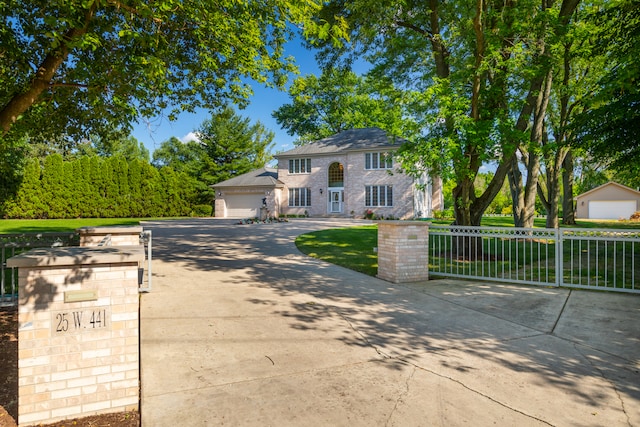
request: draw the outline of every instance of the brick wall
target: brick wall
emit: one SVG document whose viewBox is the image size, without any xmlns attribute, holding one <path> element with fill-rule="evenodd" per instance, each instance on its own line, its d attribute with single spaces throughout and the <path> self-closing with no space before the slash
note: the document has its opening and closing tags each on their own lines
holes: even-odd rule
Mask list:
<svg viewBox="0 0 640 427">
<path fill-rule="evenodd" d="M 82 416 L 139 409 L 139 323 L 138 266 L 144 259 L 144 249 L 140 246 L 109 247 L 36 249 L 8 260 L 8 267 L 19 267 L 19 351 L 18 420 L 20 425 L 43 423 Z"/>
<path fill-rule="evenodd" d="M 414 282 L 428 280 L 428 223 L 419 221 L 378 221 L 378 278 L 396 283 Z"/>
<path fill-rule="evenodd" d="M 290 188 L 303 187 L 311 187 L 312 203 L 311 207 L 288 207 L 288 191 L 283 192 L 280 211 L 284 214 L 302 214 L 306 211 L 312 216 L 322 216 L 329 214 L 328 170 L 331 163 L 338 162 L 344 166 L 344 197 L 343 214 L 362 218 L 366 210 L 364 197 L 366 185 L 393 185 L 393 207 L 377 207 L 371 208 L 376 214 L 384 217 L 393 216 L 397 218 L 406 219 L 413 217 L 413 179 L 400 171 L 399 165 L 395 165 L 393 170 L 365 170 L 365 152 L 349 152 L 343 154 L 327 156 L 312 157 L 311 164 L 312 170 L 310 174 L 289 174 L 288 169 L 289 158 L 280 158 L 278 166 L 278 178 Z M 319 189 L 324 190 L 321 195 Z"/>
</svg>

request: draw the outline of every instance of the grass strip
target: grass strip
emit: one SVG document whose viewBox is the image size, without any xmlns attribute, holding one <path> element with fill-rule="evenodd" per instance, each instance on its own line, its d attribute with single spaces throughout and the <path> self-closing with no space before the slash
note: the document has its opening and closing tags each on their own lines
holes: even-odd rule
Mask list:
<svg viewBox="0 0 640 427">
<path fill-rule="evenodd" d="M 307 255 L 372 276 L 377 275 L 377 253 L 374 253 L 374 247 L 377 247 L 377 225 L 366 225 L 353 227 L 324 230 L 305 234 L 298 236 L 295 243 L 299 250 Z"/>
<path fill-rule="evenodd" d="M 22 220 L 18 219 L 4 220 L 0 220 L 0 234 L 43 232 L 62 232 L 73 231 L 79 228 L 89 226 L 128 226 L 139 225 L 142 219 L 136 218 L 81 218 L 77 219 L 58 219 L 36 220 Z"/>
</svg>

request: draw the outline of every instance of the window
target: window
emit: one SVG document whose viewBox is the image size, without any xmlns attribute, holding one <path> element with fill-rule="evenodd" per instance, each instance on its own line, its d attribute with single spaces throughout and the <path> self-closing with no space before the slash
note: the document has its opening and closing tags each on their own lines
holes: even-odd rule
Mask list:
<svg viewBox="0 0 640 427">
<path fill-rule="evenodd" d="M 289 207 L 306 207 L 311 206 L 311 188 L 289 188 Z"/>
<path fill-rule="evenodd" d="M 393 159 L 391 153 L 377 152 L 372 153 L 365 153 L 365 169 L 369 170 L 382 169 L 392 169 L 393 165 Z"/>
<path fill-rule="evenodd" d="M 328 187 L 344 187 L 344 168 L 342 164 L 335 162 L 330 165 L 328 171 Z"/>
<path fill-rule="evenodd" d="M 305 159 L 289 159 L 289 174 L 307 174 L 311 173 L 311 161 L 310 157 Z"/>
<path fill-rule="evenodd" d="M 376 185 L 372 186 L 365 186 L 365 207 L 388 207 L 393 206 L 393 195 L 392 186 L 382 185 Z"/>
</svg>

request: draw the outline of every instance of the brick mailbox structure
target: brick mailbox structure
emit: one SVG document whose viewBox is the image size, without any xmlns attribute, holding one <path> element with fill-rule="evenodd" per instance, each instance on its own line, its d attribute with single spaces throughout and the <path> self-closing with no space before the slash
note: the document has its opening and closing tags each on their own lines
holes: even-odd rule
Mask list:
<svg viewBox="0 0 640 427">
<path fill-rule="evenodd" d="M 428 280 L 428 233 L 429 223 L 422 221 L 376 221 L 378 228 L 378 278 L 395 283 L 403 283 L 423 281 Z"/>
<path fill-rule="evenodd" d="M 18 395 L 18 425 L 46 423 L 82 416 L 139 409 L 139 314 L 138 269 L 145 257 L 143 246 L 78 247 L 35 249 L 9 259 L 6 265 L 19 268 Z"/>
</svg>

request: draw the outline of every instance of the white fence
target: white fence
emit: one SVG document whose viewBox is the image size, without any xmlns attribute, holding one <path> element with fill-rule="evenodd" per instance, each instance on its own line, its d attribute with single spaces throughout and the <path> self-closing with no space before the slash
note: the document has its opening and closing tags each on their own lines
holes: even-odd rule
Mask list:
<svg viewBox="0 0 640 427">
<path fill-rule="evenodd" d="M 42 233 L 26 233 L 4 234 L 0 235 L 0 307 L 5 306 L 13 306 L 17 304 L 18 290 L 18 278 L 16 268 L 6 268 L 6 260 L 23 252 L 35 248 L 44 247 L 77 246 L 79 241 L 79 237 L 77 233 L 73 232 L 64 233 L 46 232 Z"/>
<path fill-rule="evenodd" d="M 640 231 L 632 230 L 559 229 L 451 226 L 430 225 L 429 230 L 429 276 L 459 277 L 549 286 L 560 286 L 636 293 L 640 293 Z"/>
</svg>

